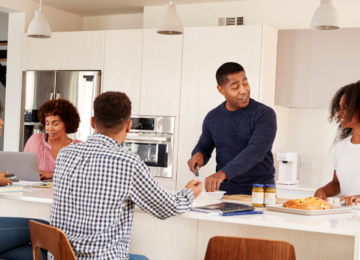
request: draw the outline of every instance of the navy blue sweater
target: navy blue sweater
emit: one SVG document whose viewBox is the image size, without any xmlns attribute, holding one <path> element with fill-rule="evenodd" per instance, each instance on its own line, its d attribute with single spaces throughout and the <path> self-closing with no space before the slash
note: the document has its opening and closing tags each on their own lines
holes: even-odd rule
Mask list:
<svg viewBox="0 0 360 260">
<path fill-rule="evenodd" d="M 271 150 L 277 132 L 276 115 L 274 110 L 252 99 L 246 108 L 235 111 L 228 111 L 225 106 L 225 102 L 220 105 L 208 113 L 203 123 L 202 134 L 197 144 L 192 153 L 192 156 L 198 152 L 203 153 L 204 159 L 204 165 L 208 162 L 215 147 L 216 149 L 216 171 L 222 170 L 228 178 L 220 185 L 220 190 L 226 191 L 228 195 L 235 194 L 251 194 L 253 184 L 274 184 L 274 177 L 275 171 L 273 157 Z"/>
</svg>

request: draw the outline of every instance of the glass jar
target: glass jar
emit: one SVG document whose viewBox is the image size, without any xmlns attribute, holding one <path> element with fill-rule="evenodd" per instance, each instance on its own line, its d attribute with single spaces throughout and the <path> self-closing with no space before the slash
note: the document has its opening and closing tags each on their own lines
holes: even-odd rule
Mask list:
<svg viewBox="0 0 360 260">
<path fill-rule="evenodd" d="M 264 185 L 260 184 L 255 184 L 253 185 L 252 194 L 252 206 L 255 207 L 263 207 L 264 205 Z"/>
<path fill-rule="evenodd" d="M 272 184 L 266 184 L 265 187 L 265 206 L 268 205 L 275 205 L 276 203 L 276 186 Z"/>
</svg>

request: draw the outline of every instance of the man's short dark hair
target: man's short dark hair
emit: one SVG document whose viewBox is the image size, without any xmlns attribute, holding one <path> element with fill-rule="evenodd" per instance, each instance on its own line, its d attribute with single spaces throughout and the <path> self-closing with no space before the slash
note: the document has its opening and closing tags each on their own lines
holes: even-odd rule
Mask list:
<svg viewBox="0 0 360 260">
<path fill-rule="evenodd" d="M 243 67 L 239 64 L 234 62 L 227 62 L 220 66 L 216 73 L 216 77 L 217 83 L 219 86 L 223 86 L 228 80 L 226 76 L 244 71 L 245 71 Z"/>
<path fill-rule="evenodd" d="M 96 126 L 103 131 L 108 131 L 116 134 L 123 130 L 123 129 L 130 118 L 131 112 L 131 101 L 125 93 L 117 92 L 106 92 L 101 94 L 95 99 L 94 104 L 94 118 Z"/>
</svg>

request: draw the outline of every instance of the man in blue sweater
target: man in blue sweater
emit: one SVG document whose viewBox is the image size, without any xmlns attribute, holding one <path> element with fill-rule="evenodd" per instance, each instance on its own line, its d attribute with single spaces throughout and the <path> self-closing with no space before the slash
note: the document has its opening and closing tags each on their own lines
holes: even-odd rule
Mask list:
<svg viewBox="0 0 360 260">
<path fill-rule="evenodd" d="M 275 171 L 273 157 L 271 150 L 277 132 L 276 115 L 273 109 L 250 98 L 250 87 L 244 69 L 240 64 L 230 62 L 222 65 L 216 72 L 217 86 L 219 92 L 225 97 L 226 101 L 208 113 L 204 120 L 202 128 L 202 133 L 198 142 L 192 153 L 192 158 L 187 162 L 192 173 L 196 164 L 199 169 L 208 162 L 215 147 L 216 149 L 216 173 L 210 176 L 205 179 L 205 188 L 207 192 L 212 192 L 220 189 L 227 192 L 226 195 L 239 194 L 247 194 L 251 195 L 253 184 L 274 184 L 274 177 Z"/>
</svg>

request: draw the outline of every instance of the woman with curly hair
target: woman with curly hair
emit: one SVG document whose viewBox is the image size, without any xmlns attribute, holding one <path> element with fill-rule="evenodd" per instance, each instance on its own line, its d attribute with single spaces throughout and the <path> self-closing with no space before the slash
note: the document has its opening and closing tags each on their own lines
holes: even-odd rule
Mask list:
<svg viewBox="0 0 360 260">
<path fill-rule="evenodd" d="M 336 148 L 331 163 L 334 170 L 333 180 L 325 186 L 319 189 L 315 192 L 315 196 L 327 200 L 327 197 L 335 196 L 342 193 L 341 201 L 345 200 L 345 206 L 356 204 L 360 201 L 360 166 L 359 162 L 360 154 L 360 80 L 357 83 L 351 84 L 341 88 L 335 95 L 331 103 L 329 121 L 338 123 L 339 127 L 337 136 L 335 140 Z"/>
<path fill-rule="evenodd" d="M 24 152 L 36 153 L 38 162 L 41 179 L 52 179 L 57 155 L 60 150 L 72 143 L 78 143 L 82 141 L 69 139 L 66 134 L 76 133 L 78 129 L 80 121 L 79 113 L 73 104 L 67 100 L 63 99 L 58 99 L 54 100 L 50 100 L 44 103 L 39 109 L 38 114 L 39 120 L 46 130 L 46 133 L 40 134 L 35 134 L 27 141 Z"/>
</svg>

